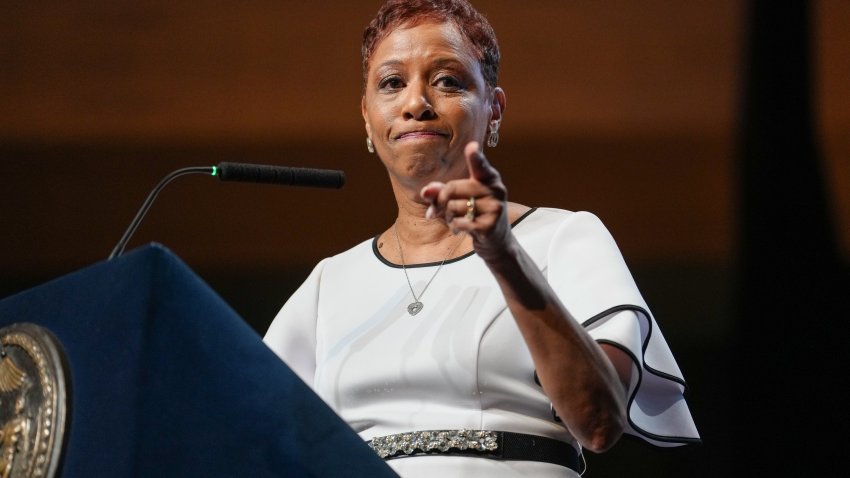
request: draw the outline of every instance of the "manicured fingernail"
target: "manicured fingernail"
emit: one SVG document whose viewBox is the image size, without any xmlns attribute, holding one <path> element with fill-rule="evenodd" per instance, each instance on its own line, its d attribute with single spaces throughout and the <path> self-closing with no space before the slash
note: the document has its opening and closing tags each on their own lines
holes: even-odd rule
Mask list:
<svg viewBox="0 0 850 478">
<path fill-rule="evenodd" d="M 435 191 L 441 187 L 441 183 L 435 182 L 431 182 L 420 190 L 420 196 L 424 198 L 429 199 L 434 197 L 438 194 Z"/>
<path fill-rule="evenodd" d="M 425 218 L 428 219 L 432 219 L 434 216 L 434 206 L 432 205 L 430 205 L 426 211 Z"/>
</svg>

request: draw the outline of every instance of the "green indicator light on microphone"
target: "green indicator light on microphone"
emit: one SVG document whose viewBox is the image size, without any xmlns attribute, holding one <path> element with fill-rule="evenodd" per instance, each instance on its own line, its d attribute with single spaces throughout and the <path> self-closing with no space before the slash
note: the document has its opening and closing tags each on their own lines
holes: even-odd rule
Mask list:
<svg viewBox="0 0 850 478">
<path fill-rule="evenodd" d="M 211 175 L 216 177 L 218 169 L 217 166 L 212 166 L 212 170 Z"/>
</svg>

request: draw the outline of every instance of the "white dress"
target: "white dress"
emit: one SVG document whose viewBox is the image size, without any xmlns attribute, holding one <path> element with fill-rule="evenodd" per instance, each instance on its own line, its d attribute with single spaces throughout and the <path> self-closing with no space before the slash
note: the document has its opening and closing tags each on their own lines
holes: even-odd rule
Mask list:
<svg viewBox="0 0 850 478">
<path fill-rule="evenodd" d="M 412 299 L 402 268 L 381 258 L 374 239 L 320 262 L 280 311 L 263 340 L 364 439 L 404 432 L 462 428 L 518 432 L 555 438 L 581 448 L 552 411 L 550 401 L 535 382 L 533 361 L 493 276 L 480 258 L 473 253 L 446 262 L 421 299 L 425 308 L 413 317 L 406 310 Z M 568 311 L 598 342 L 616 345 L 631 355 L 637 365 L 628 397 L 628 432 L 662 447 L 700 441 L 685 400 L 683 377 L 661 333 L 635 285 L 613 239 L 594 214 L 537 207 L 515 223 L 512 230 L 522 246 L 539 267 Z M 573 477 L 577 474 L 561 466 L 541 462 L 503 461 L 473 457 L 431 455 L 393 459 L 386 462 L 404 477 Z M 439 264 L 407 265 L 414 291 L 421 291 Z"/>
</svg>

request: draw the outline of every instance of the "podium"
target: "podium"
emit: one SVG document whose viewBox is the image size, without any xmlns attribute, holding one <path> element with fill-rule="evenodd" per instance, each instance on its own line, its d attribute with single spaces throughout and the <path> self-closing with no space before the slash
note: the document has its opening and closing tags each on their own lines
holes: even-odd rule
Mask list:
<svg viewBox="0 0 850 478">
<path fill-rule="evenodd" d="M 68 419 L 57 477 L 390 477 L 397 476 L 326 404 L 262 343 L 261 338 L 188 267 L 162 246 L 150 245 L 113 260 L 97 264 L 0 301 L 0 328 L 13 323 L 34 323 L 49 330 L 63 346 L 67 360 Z"/>
</svg>

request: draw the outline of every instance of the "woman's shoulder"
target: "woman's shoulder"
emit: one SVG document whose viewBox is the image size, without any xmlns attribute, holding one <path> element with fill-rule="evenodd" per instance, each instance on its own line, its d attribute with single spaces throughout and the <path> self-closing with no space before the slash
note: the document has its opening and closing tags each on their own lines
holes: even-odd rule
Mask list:
<svg viewBox="0 0 850 478">
<path fill-rule="evenodd" d="M 340 260 L 345 260 L 365 255 L 371 253 L 372 246 L 374 241 L 374 237 L 367 238 L 347 249 L 329 256 L 327 260 L 335 261 Z"/>
<path fill-rule="evenodd" d="M 375 237 L 364 240 L 345 250 L 325 258 L 320 262 L 325 269 L 332 269 L 340 267 L 344 268 L 357 267 L 363 267 L 376 261 L 376 255 L 374 251 L 375 245 Z"/>
<path fill-rule="evenodd" d="M 603 227 L 602 222 L 594 213 L 586 211 L 573 211 L 559 208 L 549 207 L 535 207 L 530 209 L 512 223 L 518 229 L 522 225 L 524 229 L 531 229 L 535 227 L 558 227 L 566 225 L 573 227 Z"/>
<path fill-rule="evenodd" d="M 535 207 L 514 223 L 513 231 L 522 246 L 540 261 L 551 252 L 553 246 L 560 248 L 573 244 L 586 243 L 607 243 L 613 240 L 608 230 L 602 222 L 595 214 L 585 211 L 573 211 L 549 207 Z"/>
</svg>

